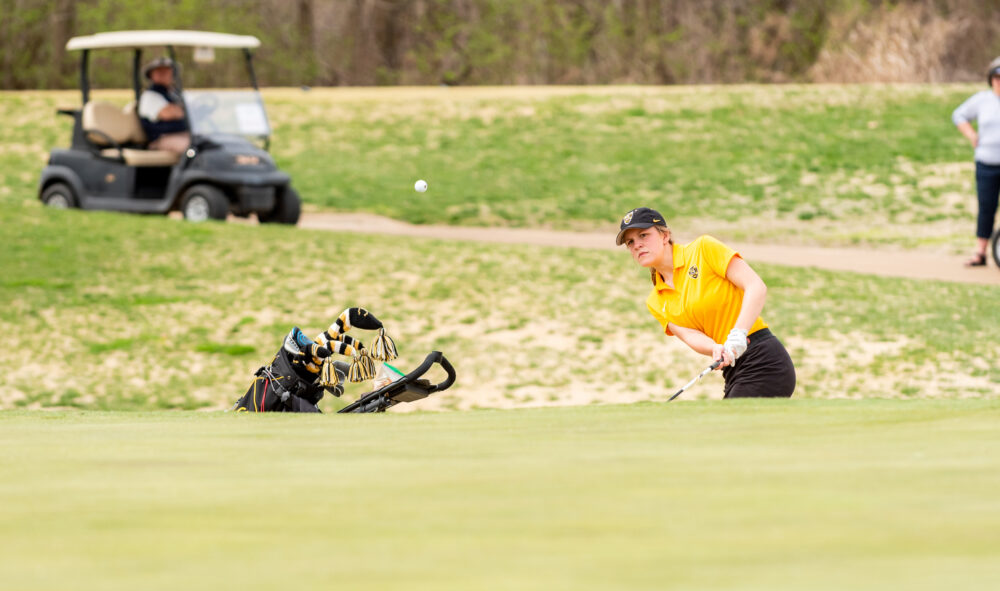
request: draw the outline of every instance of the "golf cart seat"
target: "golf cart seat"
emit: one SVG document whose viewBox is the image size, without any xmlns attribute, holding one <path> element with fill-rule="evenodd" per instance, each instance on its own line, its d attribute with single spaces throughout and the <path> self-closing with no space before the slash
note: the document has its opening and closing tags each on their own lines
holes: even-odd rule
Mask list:
<svg viewBox="0 0 1000 591">
<path fill-rule="evenodd" d="M 170 151 L 141 149 L 146 143 L 146 137 L 135 111 L 135 102 L 130 103 L 123 109 L 105 101 L 90 101 L 84 106 L 82 114 L 82 128 L 89 141 L 101 148 L 100 153 L 102 157 L 121 160 L 131 166 L 171 166 L 179 160 L 179 154 Z"/>
</svg>

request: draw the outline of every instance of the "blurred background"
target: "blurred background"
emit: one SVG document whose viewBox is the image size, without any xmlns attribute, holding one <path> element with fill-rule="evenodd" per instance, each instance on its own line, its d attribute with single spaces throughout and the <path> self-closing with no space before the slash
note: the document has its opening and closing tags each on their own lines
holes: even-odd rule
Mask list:
<svg viewBox="0 0 1000 591">
<path fill-rule="evenodd" d="M 256 35 L 262 40 L 257 67 L 262 86 L 289 86 L 579 84 L 670 84 L 767 82 L 978 82 L 988 61 L 1000 53 L 999 0 L 516 0 L 159 0 L 144 2 L 113 0 L 0 0 L 0 89 L 51 89 L 76 87 L 76 60 L 64 56 L 65 41 L 72 36 L 127 29 L 197 29 Z M 121 82 L 117 72 L 103 71 L 98 61 L 93 73 L 96 86 Z M 223 85 L 243 74 L 236 62 L 216 83 Z"/>
</svg>

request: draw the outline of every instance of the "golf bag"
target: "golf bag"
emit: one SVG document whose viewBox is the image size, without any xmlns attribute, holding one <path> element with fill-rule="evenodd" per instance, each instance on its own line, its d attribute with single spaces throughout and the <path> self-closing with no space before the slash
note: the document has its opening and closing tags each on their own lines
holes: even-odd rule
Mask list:
<svg viewBox="0 0 1000 591">
<path fill-rule="evenodd" d="M 332 362 L 339 378 L 335 386 L 324 386 L 319 383 L 316 373 L 311 372 L 306 365 L 294 362 L 293 357 L 300 348 L 312 343 L 296 326 L 286 338 L 284 343 L 269 364 L 260 368 L 255 372 L 253 381 L 245 394 L 235 403 L 233 410 L 240 412 L 320 412 L 318 404 L 326 391 L 339 397 L 343 391 L 342 380 L 346 378 L 348 364 L 338 361 Z"/>
<path fill-rule="evenodd" d="M 450 387 L 455 379 L 454 369 L 439 351 L 432 352 L 418 368 L 406 375 L 387 365 L 382 368 L 396 370 L 376 377 L 375 361 L 388 361 L 397 358 L 396 347 L 379 320 L 364 308 L 347 308 L 329 328 L 314 339 L 309 339 L 297 326 L 292 329 L 270 363 L 258 369 L 248 390 L 231 408 L 237 412 L 321 412 L 317 405 L 327 391 L 338 398 L 342 394 L 344 381 L 360 382 L 376 378 L 375 389 L 339 411 L 343 413 L 382 412 L 400 402 L 413 402 Z M 368 349 L 358 340 L 344 333 L 354 328 L 379 331 Z M 420 378 L 436 362 L 447 372 L 447 378 L 437 385 Z M 335 354 L 351 356 L 351 364 L 331 359 Z"/>
</svg>

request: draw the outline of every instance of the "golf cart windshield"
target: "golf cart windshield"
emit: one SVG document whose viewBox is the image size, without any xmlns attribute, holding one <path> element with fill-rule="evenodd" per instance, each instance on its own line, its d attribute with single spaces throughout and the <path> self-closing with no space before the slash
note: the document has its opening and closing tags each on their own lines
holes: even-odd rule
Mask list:
<svg viewBox="0 0 1000 591">
<path fill-rule="evenodd" d="M 226 134 L 265 139 L 270 136 L 270 128 L 263 104 L 259 93 L 253 90 L 185 90 L 184 95 L 193 134 L 204 135 Z"/>
</svg>

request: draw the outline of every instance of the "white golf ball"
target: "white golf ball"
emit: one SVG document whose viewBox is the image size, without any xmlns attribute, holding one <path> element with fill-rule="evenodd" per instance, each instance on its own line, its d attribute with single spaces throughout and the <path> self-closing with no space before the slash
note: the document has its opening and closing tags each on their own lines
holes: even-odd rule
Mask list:
<svg viewBox="0 0 1000 591">
<path fill-rule="evenodd" d="M 415 183 L 414 187 L 417 192 L 424 192 L 427 190 L 428 186 L 427 182 L 423 180 L 419 180 Z"/>
</svg>

